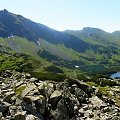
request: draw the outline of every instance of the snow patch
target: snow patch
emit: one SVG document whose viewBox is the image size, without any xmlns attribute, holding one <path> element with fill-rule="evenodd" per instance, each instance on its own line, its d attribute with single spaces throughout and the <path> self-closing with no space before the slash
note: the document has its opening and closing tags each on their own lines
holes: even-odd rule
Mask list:
<svg viewBox="0 0 120 120">
<path fill-rule="evenodd" d="M 40 43 L 41 42 L 37 41 L 38 46 L 40 47 Z"/>
</svg>

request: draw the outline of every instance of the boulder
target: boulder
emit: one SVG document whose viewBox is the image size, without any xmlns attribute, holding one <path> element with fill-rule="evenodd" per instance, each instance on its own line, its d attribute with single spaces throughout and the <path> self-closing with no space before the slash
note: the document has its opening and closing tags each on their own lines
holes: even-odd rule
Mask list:
<svg viewBox="0 0 120 120">
<path fill-rule="evenodd" d="M 7 92 L 4 98 L 3 99 L 4 102 L 6 102 L 10 103 L 11 102 L 11 98 L 15 95 L 15 92 L 13 91 L 11 92 Z"/>
<path fill-rule="evenodd" d="M 110 111 L 109 107 L 105 107 L 104 109 L 103 107 L 103 112 L 110 112 Z"/>
<path fill-rule="evenodd" d="M 9 108 L 10 104 L 6 102 L 0 102 L 0 112 L 4 114 L 6 114 L 9 110 Z"/>
<path fill-rule="evenodd" d="M 1 88 L 0 90 L 0 96 L 1 94 Z"/>
<path fill-rule="evenodd" d="M 55 84 L 49 81 L 45 81 L 40 83 L 39 84 L 38 89 L 41 95 L 42 93 L 43 96 L 50 97 L 51 95 L 54 91 L 54 87 L 56 87 L 53 85 Z"/>
<path fill-rule="evenodd" d="M 76 84 L 78 88 L 79 88 L 85 92 L 90 98 L 93 93 L 93 91 L 92 87 L 91 87 L 84 83 L 76 79 L 69 78 L 69 79 L 65 81 L 68 82 L 69 86 L 73 86 L 71 85 Z"/>
<path fill-rule="evenodd" d="M 38 96 L 25 96 L 23 99 L 23 107 L 22 105 L 23 109 L 24 109 L 29 112 L 35 115 L 37 112 L 42 113 L 40 114 L 44 114 L 46 105 L 46 101 L 44 96 L 40 95 Z"/>
<path fill-rule="evenodd" d="M 64 103 L 64 100 L 62 99 L 58 102 L 57 107 L 57 109 L 55 110 L 51 110 L 51 113 L 53 120 L 69 120 L 69 113 Z"/>
<path fill-rule="evenodd" d="M 26 120 L 36 120 L 34 115 L 27 115 Z"/>
<path fill-rule="evenodd" d="M 25 105 L 26 110 L 28 110 L 30 106 L 30 109 L 34 110 L 34 114 L 37 110 L 38 111 L 43 114 L 44 114 L 45 110 L 46 101 L 44 96 L 40 95 L 38 96 L 26 96 L 23 98 Z M 28 105 L 29 105 L 29 106 L 28 107 Z"/>
<path fill-rule="evenodd" d="M 12 117 L 13 116 L 16 114 L 17 110 L 17 106 L 13 105 L 15 106 L 11 106 L 9 107 L 9 111 Z"/>
<path fill-rule="evenodd" d="M 33 114 L 33 115 L 37 113 L 37 109 L 34 102 L 29 102 L 29 103 L 25 101 L 23 101 L 22 105 L 22 109 L 26 110 L 27 112 Z"/>
<path fill-rule="evenodd" d="M 21 73 L 15 72 L 11 74 L 11 77 L 6 76 L 10 72 L 3 72 L 4 77 L 6 78 L 0 77 L 0 120 L 119 120 L 120 118 L 120 109 L 115 103 L 114 99 L 111 99 L 111 97 L 105 97 L 103 94 L 99 93 L 99 88 L 98 90 L 95 86 L 91 88 L 91 87 L 80 81 L 76 79 L 67 79 L 63 82 L 55 82 L 51 80 L 40 81 L 35 78 L 31 78 L 30 74 L 26 79 L 26 75 L 25 73 Z M 120 87 L 118 86 L 110 88 L 111 92 L 115 93 L 114 96 L 115 94 L 118 101 L 119 99 L 119 91 Z M 19 78 L 17 77 L 19 74 Z"/>
<path fill-rule="evenodd" d="M 82 108 L 78 110 L 78 116 L 80 117 L 84 117 L 84 112 L 83 108 Z"/>
<path fill-rule="evenodd" d="M 37 87 L 41 95 L 46 96 L 45 89 L 46 84 L 44 84 L 43 82 L 38 84 L 40 85 Z"/>
<path fill-rule="evenodd" d="M 26 120 L 25 113 L 26 112 L 17 112 L 14 117 L 15 120 Z"/>
<path fill-rule="evenodd" d="M 32 78 L 31 77 L 31 74 L 27 73 L 26 75 L 25 73 L 25 78 L 28 79 Z"/>
<path fill-rule="evenodd" d="M 84 91 L 79 88 L 75 88 L 75 95 L 80 103 L 87 103 L 87 100 L 86 99 L 88 96 Z"/>
<path fill-rule="evenodd" d="M 39 96 L 40 94 L 39 90 L 37 89 L 39 88 L 36 88 L 34 89 L 27 94 L 27 96 Z"/>
<path fill-rule="evenodd" d="M 39 79 L 32 77 L 32 79 L 31 77 L 29 81 L 31 82 L 35 82 Z"/>
<path fill-rule="evenodd" d="M 15 86 L 15 87 L 19 87 L 20 86 L 25 83 L 22 81 L 20 81 L 16 83 Z"/>
<path fill-rule="evenodd" d="M 53 107 L 57 105 L 58 102 L 62 96 L 62 91 L 55 90 L 50 97 L 50 102 Z"/>
<path fill-rule="evenodd" d="M 96 96 L 92 96 L 92 98 L 90 98 L 90 100 L 94 107 L 98 107 L 99 108 L 103 105 L 103 101 L 99 98 Z"/>
<path fill-rule="evenodd" d="M 51 95 L 54 91 L 54 89 L 55 91 L 54 86 L 55 88 L 54 83 L 48 83 L 47 91 L 48 97 L 51 96 Z"/>
<path fill-rule="evenodd" d="M 27 95 L 30 91 L 36 88 L 37 87 L 33 84 L 29 84 L 31 83 L 27 84 L 26 88 L 23 90 L 21 96 L 23 97 Z"/>
<path fill-rule="evenodd" d="M 23 97 L 23 100 L 29 102 L 31 102 L 36 101 L 40 99 L 40 96 L 27 96 Z M 43 96 L 42 95 L 42 97 L 43 97 Z"/>
<path fill-rule="evenodd" d="M 12 75 L 12 71 L 10 70 L 6 70 L 3 74 L 4 79 L 5 78 L 13 76 Z"/>
</svg>

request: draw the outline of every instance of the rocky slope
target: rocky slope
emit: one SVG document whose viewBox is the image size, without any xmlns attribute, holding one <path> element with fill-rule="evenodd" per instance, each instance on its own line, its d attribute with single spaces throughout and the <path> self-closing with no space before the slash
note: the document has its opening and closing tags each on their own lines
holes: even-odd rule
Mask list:
<svg viewBox="0 0 120 120">
<path fill-rule="evenodd" d="M 8 70 L 2 73 L 1 72 L 0 83 L 0 120 L 119 120 L 120 118 L 120 109 L 113 100 L 101 94 L 101 92 L 95 87 L 91 87 L 86 84 L 75 79 L 66 79 L 62 82 L 57 82 L 50 80 L 42 81 L 38 79 L 33 77 L 29 74 L 21 73 Z M 119 90 L 117 87 L 115 89 Z"/>
</svg>

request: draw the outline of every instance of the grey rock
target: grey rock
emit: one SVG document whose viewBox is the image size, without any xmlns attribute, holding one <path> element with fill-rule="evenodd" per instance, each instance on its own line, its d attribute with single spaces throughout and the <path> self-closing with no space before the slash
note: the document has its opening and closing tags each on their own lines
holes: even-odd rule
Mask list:
<svg viewBox="0 0 120 120">
<path fill-rule="evenodd" d="M 52 83 L 48 83 L 47 91 L 48 97 L 51 96 L 51 95 L 54 91 L 54 84 Z"/>
<path fill-rule="evenodd" d="M 15 92 L 13 91 L 11 92 L 7 92 L 4 98 L 3 97 L 3 101 L 7 102 L 11 102 L 11 98 L 15 95 Z"/>
<path fill-rule="evenodd" d="M 47 86 L 47 84 L 45 84 L 42 82 L 43 83 L 39 83 L 38 89 L 40 93 L 44 96 L 46 96 L 45 90 L 45 86 Z"/>
<path fill-rule="evenodd" d="M 99 89 L 94 86 L 92 88 L 86 84 L 75 79 L 67 79 L 63 82 L 57 82 L 46 80 L 48 81 L 39 81 L 35 78 L 31 78 L 31 75 L 26 75 L 24 72 L 23 74 L 16 72 L 11 72 L 9 76 L 9 71 L 3 73 L 0 78 L 0 120 L 33 120 L 87 120 L 119 120 L 120 118 L 120 108 L 114 104 L 115 100 L 104 96 L 103 94 L 99 93 Z M 118 86 L 116 87 L 112 87 L 110 91 L 111 95 L 116 95 L 117 99 L 118 98 L 120 97 L 120 87 Z M 3 101 L 8 101 L 6 102 Z"/>
<path fill-rule="evenodd" d="M 103 107 L 103 112 L 110 112 L 110 111 L 109 107 L 105 107 L 104 109 Z"/>
<path fill-rule="evenodd" d="M 55 90 L 50 97 L 50 101 L 52 106 L 55 106 L 58 102 L 62 96 L 62 91 Z"/>
<path fill-rule="evenodd" d="M 92 87 L 91 87 L 84 83 L 76 79 L 71 79 L 73 78 L 67 80 L 67 81 L 70 86 L 73 86 L 71 85 L 76 84 L 78 87 L 79 88 L 85 92 L 88 96 L 91 96 L 93 92 L 93 91 Z"/>
<path fill-rule="evenodd" d="M 84 109 L 82 108 L 77 111 L 79 112 L 78 115 L 80 117 L 84 117 Z"/>
<path fill-rule="evenodd" d="M 26 120 L 36 120 L 34 115 L 27 115 Z"/>
<path fill-rule="evenodd" d="M 33 84 L 27 84 L 26 88 L 23 90 L 21 96 L 23 97 L 27 95 L 30 91 L 36 88 L 37 87 Z"/>
<path fill-rule="evenodd" d="M 24 102 L 24 109 L 26 109 L 27 110 L 33 112 L 31 113 L 36 113 L 37 111 L 43 114 L 44 114 L 45 110 L 46 101 L 44 96 L 40 95 L 38 96 L 34 97 L 36 96 L 26 96 L 23 98 Z M 33 111 L 31 111 L 31 110 L 32 110 Z"/>
<path fill-rule="evenodd" d="M 31 102 L 39 100 L 41 96 L 27 96 L 23 97 L 23 100 L 28 101 L 26 102 Z"/>
<path fill-rule="evenodd" d="M 17 110 L 17 106 L 10 106 L 9 109 L 10 114 L 13 116 L 16 114 Z"/>
<path fill-rule="evenodd" d="M 0 102 L 0 112 L 2 112 L 3 113 L 8 111 L 10 104 L 6 102 Z"/>
<path fill-rule="evenodd" d="M 15 87 L 18 87 L 22 85 L 23 84 L 25 83 L 22 81 L 18 82 L 15 84 Z"/>
<path fill-rule="evenodd" d="M 56 110 L 52 110 L 51 113 L 52 116 L 54 120 L 69 120 L 69 113 L 64 103 L 64 100 L 62 99 L 58 102 L 57 107 L 57 109 Z"/>
<path fill-rule="evenodd" d="M 1 94 L 1 88 L 0 90 L 0 96 Z"/>
<path fill-rule="evenodd" d="M 22 99 L 21 99 L 18 97 L 17 96 L 15 103 L 15 105 L 21 105 L 22 101 Z"/>
<path fill-rule="evenodd" d="M 24 101 L 22 105 L 22 108 L 32 114 L 33 114 L 37 113 L 37 109 L 34 102 L 30 102 L 30 103 Z"/>
<path fill-rule="evenodd" d="M 33 78 L 29 78 L 31 79 L 28 81 L 33 82 L 37 81 L 37 78 L 31 77 Z"/>
<path fill-rule="evenodd" d="M 25 113 L 26 112 L 19 112 L 15 114 L 14 119 L 17 120 L 26 120 Z"/>
<path fill-rule="evenodd" d="M 31 96 L 35 96 L 33 95 L 37 96 L 35 95 L 39 96 L 40 94 L 39 90 L 36 88 L 35 89 L 31 91 L 26 95 Z"/>
<path fill-rule="evenodd" d="M 89 114 L 89 118 L 93 118 L 94 116 L 94 115 L 91 111 Z"/>
<path fill-rule="evenodd" d="M 25 78 L 28 79 L 32 78 L 31 77 L 31 74 L 27 73 L 26 75 L 25 73 Z"/>
<path fill-rule="evenodd" d="M 84 111 L 88 110 L 89 108 L 89 107 L 86 103 L 86 105 L 82 107 Z"/>
<path fill-rule="evenodd" d="M 90 97 L 90 100 L 94 107 L 96 107 L 100 108 L 101 106 L 102 104 L 103 106 L 103 101 L 99 98 L 98 97 L 93 95 L 91 99 Z"/>
</svg>

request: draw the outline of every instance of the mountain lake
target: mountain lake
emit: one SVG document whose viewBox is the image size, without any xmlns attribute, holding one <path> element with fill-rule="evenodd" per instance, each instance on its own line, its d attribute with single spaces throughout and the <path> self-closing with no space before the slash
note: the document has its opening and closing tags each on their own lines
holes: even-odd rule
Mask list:
<svg viewBox="0 0 120 120">
<path fill-rule="evenodd" d="M 120 78 L 120 72 L 115 73 L 111 74 L 110 78 Z"/>
</svg>

